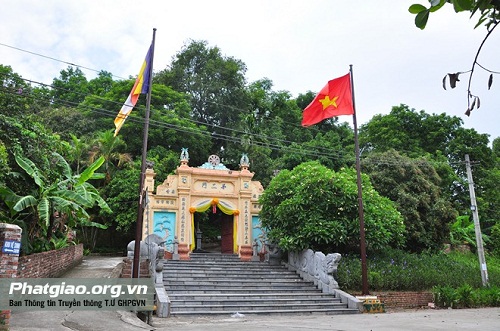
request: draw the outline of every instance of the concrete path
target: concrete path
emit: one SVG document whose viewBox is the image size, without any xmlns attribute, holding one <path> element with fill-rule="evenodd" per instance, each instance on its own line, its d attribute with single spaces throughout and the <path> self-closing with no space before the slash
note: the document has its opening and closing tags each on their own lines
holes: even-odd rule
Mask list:
<svg viewBox="0 0 500 331">
<path fill-rule="evenodd" d="M 486 308 L 482 309 L 440 310 L 419 310 L 392 312 L 381 314 L 335 315 L 276 316 L 247 316 L 238 318 L 229 316 L 220 318 L 185 318 L 155 319 L 153 324 L 158 330 L 183 331 L 215 330 L 220 331 L 252 331 L 256 330 L 275 331 L 301 330 L 356 331 L 403 331 L 450 330 L 454 331 L 467 330 L 496 331 L 500 330 L 500 308 Z"/>
<path fill-rule="evenodd" d="M 51 311 L 13 312 L 10 323 L 12 331 L 29 331 L 42 330 L 65 331 L 115 331 L 142 330 L 173 331 L 203 331 L 207 330 L 222 331 L 248 331 L 252 330 L 277 331 L 295 330 L 364 331 L 387 331 L 466 330 L 496 331 L 500 330 L 500 308 L 486 308 L 482 309 L 440 310 L 417 310 L 390 312 L 383 314 L 329 315 L 309 315 L 257 316 L 252 315 L 236 317 L 227 316 L 213 317 L 187 317 L 162 319 L 154 317 L 152 326 L 142 322 L 133 313 L 125 311 Z M 63 276 L 70 278 L 92 278 L 115 277 L 120 267 L 123 258 L 110 257 L 96 257 L 90 256 L 84 258 L 82 263 Z"/>
<path fill-rule="evenodd" d="M 135 330 L 153 330 L 154 328 L 143 322 L 133 313 L 126 311 L 69 311 L 40 311 L 12 312 L 10 323 L 10 330 L 15 331 L 33 331 L 42 330 L 65 331 L 75 330 L 80 331 L 105 331 L 118 330 L 122 331 Z M 85 256 L 81 264 L 79 264 L 60 278 L 107 278 L 118 277 L 121 269 L 121 264 L 124 257 L 113 257 Z"/>
</svg>

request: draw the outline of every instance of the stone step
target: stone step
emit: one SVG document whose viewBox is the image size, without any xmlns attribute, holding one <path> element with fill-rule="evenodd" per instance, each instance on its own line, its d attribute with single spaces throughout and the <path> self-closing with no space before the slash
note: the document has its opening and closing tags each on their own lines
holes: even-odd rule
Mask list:
<svg viewBox="0 0 500 331">
<path fill-rule="evenodd" d="M 211 279 L 207 278 L 200 278 L 199 280 L 177 279 L 168 279 L 163 283 L 171 287 L 183 285 L 190 286 L 220 285 L 223 286 L 238 286 L 242 287 L 247 286 L 258 286 L 258 287 L 275 285 L 276 286 L 293 286 L 297 285 L 306 286 L 311 286 L 314 284 L 311 282 L 305 282 L 300 279 L 282 279 L 278 278 L 274 279 L 259 279 L 257 282 L 253 279 L 241 279 L 215 278 Z"/>
<path fill-rule="evenodd" d="M 286 267 L 280 265 L 272 265 L 267 263 L 261 262 L 253 262 L 231 261 L 176 261 L 168 260 L 163 262 L 165 267 L 173 266 L 178 267 L 204 267 L 209 266 L 220 267 L 239 266 L 247 268 L 259 268 L 282 269 Z"/>
<path fill-rule="evenodd" d="M 218 277 L 236 277 L 241 278 L 241 272 L 234 273 L 230 273 L 219 270 L 165 270 L 163 272 L 164 278 L 170 278 L 190 277 L 194 278 L 211 277 L 215 278 Z M 265 270 L 248 272 L 248 270 L 243 270 L 243 269 L 239 271 L 245 271 L 245 278 L 259 279 L 260 278 L 301 278 L 294 272 L 284 272 L 274 271 L 266 272 Z"/>
<path fill-rule="evenodd" d="M 243 295 L 239 298 L 223 299 L 215 295 L 196 300 L 188 300 L 189 296 L 181 297 L 183 296 L 175 296 L 171 298 L 171 302 L 176 306 L 183 305 L 194 305 L 198 306 L 209 305 L 242 305 L 246 304 L 259 305 L 277 305 L 277 306 L 285 304 L 331 304 L 342 305 L 340 299 L 323 298 L 311 296 L 300 298 L 275 298 L 269 297 L 265 299 L 261 299 L 249 298 Z"/>
<path fill-rule="evenodd" d="M 240 275 L 212 275 L 208 274 L 206 275 L 184 275 L 186 276 L 178 275 L 172 275 L 170 276 L 164 275 L 163 280 L 165 282 L 185 281 L 194 282 L 203 282 L 207 281 L 212 282 L 216 282 L 224 280 L 234 282 L 240 282 L 244 283 L 251 282 L 279 281 L 288 282 L 298 282 L 303 280 L 294 275 L 280 277 L 278 276 L 270 276 L 250 275 L 246 276 L 244 280 L 242 280 Z"/>
<path fill-rule="evenodd" d="M 329 315 L 352 314 L 357 314 L 360 312 L 356 309 L 350 309 L 346 307 L 342 308 L 337 308 L 298 309 L 273 309 L 251 310 L 242 309 L 237 311 L 227 311 L 223 310 L 219 311 L 212 311 L 208 310 L 198 311 L 188 311 L 190 310 L 172 312 L 172 315 L 176 316 L 205 315 L 232 315 L 238 313 L 244 315 L 249 315 L 253 314 L 258 315 L 301 315 L 318 314 Z"/>
<path fill-rule="evenodd" d="M 230 254 L 210 253 L 191 253 L 190 256 L 190 260 L 240 260 L 239 256 L 235 254 Z"/>
<path fill-rule="evenodd" d="M 203 290 L 205 291 L 210 290 L 231 291 L 235 290 L 242 291 L 256 291 L 289 290 L 305 290 L 311 287 L 309 284 L 272 284 L 252 285 L 248 285 L 242 286 L 241 284 L 223 283 L 219 284 L 215 283 L 209 283 L 207 284 L 196 284 L 174 285 L 167 284 L 165 287 L 168 293 L 169 290 L 173 290 L 177 291 L 182 290 Z"/>
<path fill-rule="evenodd" d="M 231 288 L 225 287 L 220 287 L 207 288 L 205 287 L 201 288 L 197 288 L 189 287 L 184 289 L 175 287 L 171 288 L 167 286 L 165 288 L 168 294 L 211 294 L 209 295 L 218 294 L 245 294 L 266 293 L 270 294 L 285 291 L 289 293 L 300 292 L 321 293 L 318 289 L 304 287 L 274 288 L 270 289 L 256 288 L 247 288 L 235 287 Z"/>
<path fill-rule="evenodd" d="M 280 310 L 284 309 L 291 310 L 308 310 L 327 309 L 344 308 L 344 305 L 340 303 L 281 303 L 274 305 L 267 303 L 255 303 L 233 304 L 205 304 L 201 305 L 189 304 L 178 304 L 172 303 L 171 312 L 184 311 L 224 311 L 235 312 L 243 310 L 251 311 L 260 310 Z"/>
<path fill-rule="evenodd" d="M 347 305 L 331 294 L 325 294 L 315 286 L 313 282 L 304 281 L 297 273 L 289 270 L 284 265 L 274 265 L 264 262 L 246 262 L 240 261 L 238 255 L 226 255 L 210 253 L 203 254 L 193 253 L 190 260 L 180 261 L 164 260 L 163 282 L 171 303 L 171 312 L 172 316 L 193 315 L 217 315 L 232 314 L 236 312 L 243 314 L 333 314 L 358 313 L 357 309 L 348 309 Z"/>
<path fill-rule="evenodd" d="M 256 293 L 234 293 L 212 294 L 201 294 L 187 293 L 183 294 L 175 293 L 170 293 L 169 296 L 172 300 L 207 301 L 214 299 L 215 300 L 240 300 L 242 299 L 251 301 L 258 300 L 293 300 L 293 299 L 301 301 L 308 300 L 323 300 L 340 301 L 340 299 L 328 294 L 320 292 L 310 293 L 312 292 L 297 292 L 289 293 L 285 292 L 265 293 L 260 292 Z"/>
</svg>

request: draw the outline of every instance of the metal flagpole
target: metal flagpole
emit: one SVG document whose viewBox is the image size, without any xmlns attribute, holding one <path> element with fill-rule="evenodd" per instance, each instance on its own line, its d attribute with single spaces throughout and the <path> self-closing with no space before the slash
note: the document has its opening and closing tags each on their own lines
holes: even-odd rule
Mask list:
<svg viewBox="0 0 500 331">
<path fill-rule="evenodd" d="M 148 134 L 150 110 L 152 83 L 152 73 L 154 54 L 155 41 L 156 27 L 153 31 L 152 47 L 149 70 L 148 91 L 146 101 L 146 111 L 143 132 L 143 144 L 142 148 L 141 171 L 139 182 L 139 201 L 137 217 L 135 238 L 134 255 L 132 273 L 132 278 L 139 278 L 140 250 L 140 243 L 142 239 L 142 233 L 144 210 L 143 204 L 144 200 L 144 181 L 146 169 L 147 146 L 148 140 Z"/>
<path fill-rule="evenodd" d="M 354 133 L 355 143 L 356 167 L 357 176 L 358 198 L 358 207 L 360 226 L 360 247 L 362 274 L 362 295 L 368 295 L 369 293 L 368 278 L 366 256 L 365 224 L 364 223 L 364 213 L 362 195 L 362 184 L 360 166 L 360 154 L 359 149 L 358 134 L 355 101 L 354 93 L 353 74 L 352 65 L 350 65 L 350 70 L 351 88 L 353 108 L 354 109 L 353 118 Z"/>
</svg>

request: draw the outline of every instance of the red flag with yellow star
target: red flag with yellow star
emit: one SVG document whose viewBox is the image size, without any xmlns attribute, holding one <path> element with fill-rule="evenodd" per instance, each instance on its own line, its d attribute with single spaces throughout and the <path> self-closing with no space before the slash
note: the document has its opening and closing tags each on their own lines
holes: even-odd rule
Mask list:
<svg viewBox="0 0 500 331">
<path fill-rule="evenodd" d="M 303 114 L 302 126 L 308 126 L 313 125 L 325 119 L 341 115 L 354 115 L 354 110 L 351 89 L 351 82 L 350 73 L 344 76 L 331 80 L 328 83 L 318 94 L 310 104 L 304 109 Z"/>
</svg>

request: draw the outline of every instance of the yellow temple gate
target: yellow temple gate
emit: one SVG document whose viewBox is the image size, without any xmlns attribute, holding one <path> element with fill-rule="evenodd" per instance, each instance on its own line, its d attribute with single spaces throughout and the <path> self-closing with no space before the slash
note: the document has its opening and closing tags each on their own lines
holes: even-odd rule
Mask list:
<svg viewBox="0 0 500 331">
<path fill-rule="evenodd" d="M 201 242 L 196 240 L 200 231 L 195 228 L 195 214 L 204 212 L 211 209 L 215 215 L 217 210 L 222 212 L 220 217 L 221 227 L 220 245 L 222 254 L 238 254 L 243 261 L 251 260 L 255 245 L 259 250 L 264 247 L 265 234 L 261 228 L 259 216 L 260 208 L 258 201 L 260 196 L 263 192 L 263 188 L 260 182 L 251 180 L 255 174 L 249 171 L 249 159 L 244 153 L 239 164 L 241 170 L 231 170 L 221 163 L 218 155 L 210 155 L 205 163 L 198 167 L 190 167 L 188 150 L 183 148 L 180 157 L 180 164 L 173 175 L 168 175 L 165 181 L 155 188 L 155 173 L 152 167 L 146 170 L 144 186 L 147 191 L 147 203 L 144 213 L 144 219 L 142 233 L 143 241 L 149 234 L 154 234 L 162 238 L 165 244 L 166 257 L 172 256 L 176 247 L 179 259 L 188 259 L 191 254 Z"/>
</svg>

